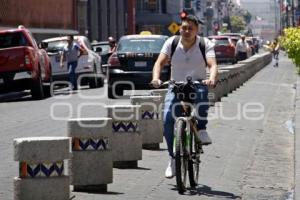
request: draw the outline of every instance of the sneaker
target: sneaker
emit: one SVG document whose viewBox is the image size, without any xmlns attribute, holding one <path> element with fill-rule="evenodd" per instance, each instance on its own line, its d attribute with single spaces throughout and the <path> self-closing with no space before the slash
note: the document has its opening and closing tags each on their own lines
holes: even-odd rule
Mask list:
<svg viewBox="0 0 300 200">
<path fill-rule="evenodd" d="M 208 134 L 206 130 L 199 130 L 198 132 L 198 136 L 201 141 L 202 145 L 208 145 L 212 143 L 212 141 Z"/>
<path fill-rule="evenodd" d="M 165 173 L 165 177 L 168 178 L 173 178 L 175 175 L 175 158 L 174 160 L 171 156 L 170 159 L 170 160 L 166 169 Z"/>
</svg>

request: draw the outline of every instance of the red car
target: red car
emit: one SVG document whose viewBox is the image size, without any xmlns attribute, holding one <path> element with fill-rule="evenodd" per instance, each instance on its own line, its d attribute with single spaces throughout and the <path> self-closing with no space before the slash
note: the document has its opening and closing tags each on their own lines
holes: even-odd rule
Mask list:
<svg viewBox="0 0 300 200">
<path fill-rule="evenodd" d="M 215 43 L 215 47 L 216 59 L 218 63 L 231 62 L 229 63 L 235 64 L 237 61 L 235 54 L 235 46 L 233 42 L 231 40 L 230 36 L 227 36 L 219 35 L 217 36 L 209 36 L 208 38 Z"/>
<path fill-rule="evenodd" d="M 20 27 L 16 29 L 0 31 L 0 83 L 4 84 L 4 87 L 7 92 L 16 88 L 21 89 L 30 89 L 33 99 L 41 99 L 45 96 L 50 95 L 50 86 L 52 81 L 51 68 L 48 56 L 45 50 L 39 48 L 35 40 L 30 32 L 23 26 L 18 26 Z"/>
</svg>

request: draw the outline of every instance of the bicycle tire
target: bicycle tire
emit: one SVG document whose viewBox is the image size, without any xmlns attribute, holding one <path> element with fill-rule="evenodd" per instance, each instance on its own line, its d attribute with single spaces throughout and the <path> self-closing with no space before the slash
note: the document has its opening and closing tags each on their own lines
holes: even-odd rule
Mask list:
<svg viewBox="0 0 300 200">
<path fill-rule="evenodd" d="M 193 133 L 191 133 L 190 151 L 192 156 L 191 157 L 188 162 L 188 170 L 190 186 L 192 187 L 196 187 L 198 184 L 199 173 L 200 157 L 200 151 L 199 142 L 196 141 L 196 138 L 195 138 Z"/>
<path fill-rule="evenodd" d="M 175 156 L 175 163 L 176 179 L 177 189 L 179 194 L 183 194 L 186 190 L 186 184 L 187 170 L 188 158 L 186 154 L 185 147 L 185 132 L 186 122 L 180 119 L 176 125 L 176 131 L 175 138 L 176 136 Z"/>
</svg>

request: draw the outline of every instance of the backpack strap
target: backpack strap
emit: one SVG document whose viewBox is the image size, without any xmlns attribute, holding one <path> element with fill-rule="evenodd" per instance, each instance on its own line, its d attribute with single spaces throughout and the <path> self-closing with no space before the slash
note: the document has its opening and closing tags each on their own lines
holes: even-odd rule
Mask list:
<svg viewBox="0 0 300 200">
<path fill-rule="evenodd" d="M 205 44 L 204 37 L 200 37 L 199 47 L 201 52 L 206 65 L 207 67 L 207 62 L 205 50 Z"/>
<path fill-rule="evenodd" d="M 172 57 L 174 53 L 179 42 L 180 36 L 176 35 L 173 41 L 172 40 L 171 49 L 171 53 L 170 57 L 172 60 Z"/>
<path fill-rule="evenodd" d="M 205 42 L 203 37 L 200 37 L 199 47 L 202 54 L 202 56 L 205 62 L 205 63 L 207 67 L 207 63 L 205 51 Z M 175 51 L 180 39 L 180 36 L 176 35 L 178 36 L 175 36 L 173 42 L 172 40 L 171 49 L 171 53 L 170 57 L 172 60 L 172 57 Z"/>
</svg>

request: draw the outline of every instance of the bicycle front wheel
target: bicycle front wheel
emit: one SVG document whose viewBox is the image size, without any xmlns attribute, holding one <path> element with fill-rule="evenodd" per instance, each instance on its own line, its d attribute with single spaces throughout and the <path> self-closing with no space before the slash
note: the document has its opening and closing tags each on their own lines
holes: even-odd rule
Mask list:
<svg viewBox="0 0 300 200">
<path fill-rule="evenodd" d="M 175 153 L 175 164 L 176 176 L 176 180 L 178 192 L 179 194 L 183 194 L 185 192 L 186 188 L 187 169 L 188 163 L 188 158 L 185 145 L 185 141 L 186 135 L 185 130 L 186 126 L 186 122 L 180 119 L 176 125 L 176 131 L 175 138 L 176 136 Z"/>
<path fill-rule="evenodd" d="M 191 158 L 188 162 L 188 172 L 189 176 L 190 184 L 191 187 L 195 187 L 198 185 L 199 171 L 200 160 L 200 156 L 201 150 L 200 152 L 201 146 L 199 145 L 201 145 L 199 141 L 196 141 L 196 139 L 194 133 L 192 133 L 191 136 L 191 142 L 190 146 Z"/>
</svg>

